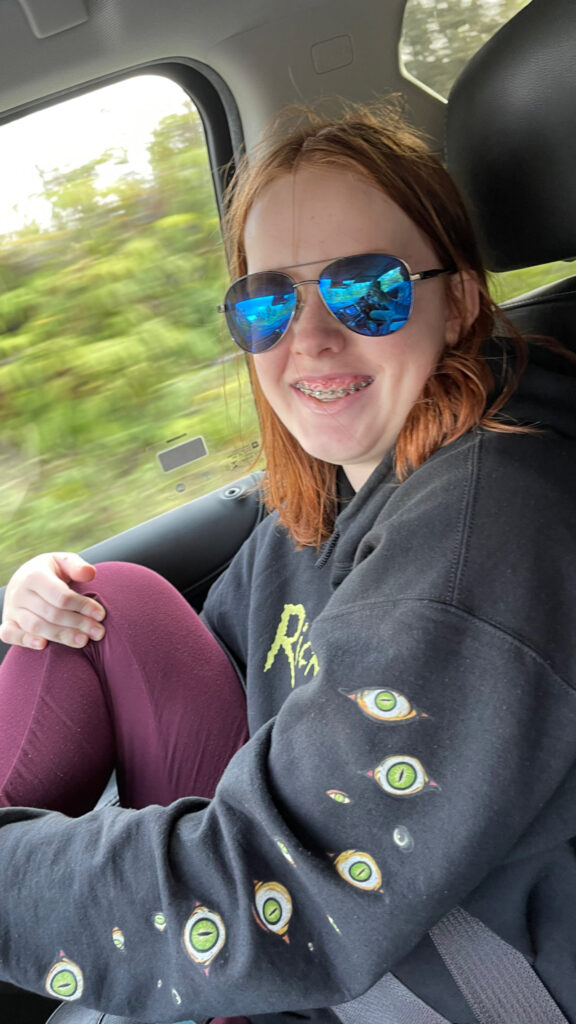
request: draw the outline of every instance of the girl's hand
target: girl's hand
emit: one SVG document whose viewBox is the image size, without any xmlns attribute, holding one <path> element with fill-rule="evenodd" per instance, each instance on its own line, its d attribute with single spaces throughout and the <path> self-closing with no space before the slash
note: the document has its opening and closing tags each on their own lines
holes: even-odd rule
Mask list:
<svg viewBox="0 0 576 1024">
<path fill-rule="evenodd" d="M 58 552 L 38 556 L 26 562 L 14 573 L 6 589 L 0 639 L 6 643 L 38 650 L 43 649 L 49 640 L 75 648 L 84 647 L 89 639 L 100 640 L 106 631 L 101 623 L 105 616 L 105 609 L 96 601 L 74 591 L 67 585 L 71 582 L 90 582 L 96 576 L 96 569 L 74 553 Z"/>
</svg>

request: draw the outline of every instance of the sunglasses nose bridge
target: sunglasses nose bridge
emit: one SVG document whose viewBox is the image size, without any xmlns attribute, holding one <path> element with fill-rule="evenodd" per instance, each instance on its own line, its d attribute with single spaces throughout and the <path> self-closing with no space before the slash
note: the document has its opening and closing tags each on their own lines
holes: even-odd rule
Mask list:
<svg viewBox="0 0 576 1024">
<path fill-rule="evenodd" d="M 303 286 L 315 285 L 317 290 L 317 296 L 321 299 L 323 307 L 325 305 L 319 287 L 319 279 L 316 278 L 299 281 L 293 281 L 294 292 L 296 300 L 296 304 L 293 315 L 292 320 L 298 319 L 305 305 L 305 301 L 304 294 L 299 291 Z"/>
<path fill-rule="evenodd" d="M 296 289 L 309 284 L 314 284 L 319 285 L 319 279 L 306 279 L 301 281 L 293 281 L 293 285 L 294 289 Z"/>
</svg>

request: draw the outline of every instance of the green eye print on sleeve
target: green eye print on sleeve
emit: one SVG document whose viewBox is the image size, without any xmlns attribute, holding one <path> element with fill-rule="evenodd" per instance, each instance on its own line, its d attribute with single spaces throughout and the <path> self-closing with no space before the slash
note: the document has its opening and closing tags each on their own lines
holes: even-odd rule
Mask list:
<svg viewBox="0 0 576 1024">
<path fill-rule="evenodd" d="M 375 781 L 386 794 L 397 797 L 403 797 L 415 795 L 425 789 L 439 789 L 438 784 L 430 779 L 421 762 L 416 758 L 409 755 L 398 755 L 386 758 L 372 771 L 365 773 Z"/>
<path fill-rule="evenodd" d="M 335 868 L 343 879 L 357 888 L 367 891 L 381 891 L 382 877 L 381 872 L 376 861 L 370 854 L 355 850 L 346 850 L 335 859 Z"/>
<path fill-rule="evenodd" d="M 198 906 L 186 923 L 184 930 L 184 943 L 186 951 L 194 962 L 207 967 L 224 945 L 226 940 L 226 931 L 223 920 L 219 914 L 202 906 Z"/>
<path fill-rule="evenodd" d="M 291 895 L 286 887 L 277 882 L 256 882 L 254 891 L 255 905 L 254 913 L 258 923 L 265 929 L 283 937 L 287 938 L 286 934 L 292 914 L 293 907 Z"/>
<path fill-rule="evenodd" d="M 352 803 L 351 798 L 343 791 L 332 789 L 325 792 L 334 802 L 342 804 L 348 804 Z"/>
<path fill-rule="evenodd" d="M 54 964 L 47 977 L 45 984 L 45 988 L 48 994 L 64 1001 L 72 1001 L 81 997 L 84 986 L 84 981 L 82 972 L 78 965 L 62 956 L 61 960 Z"/>
<path fill-rule="evenodd" d="M 341 688 L 340 692 L 356 703 L 357 707 L 365 715 L 376 721 L 386 724 L 395 724 L 418 718 L 424 718 L 429 717 L 424 713 L 417 710 L 405 696 L 397 691 L 379 688 L 365 688 L 367 689 L 351 692 Z"/>
</svg>

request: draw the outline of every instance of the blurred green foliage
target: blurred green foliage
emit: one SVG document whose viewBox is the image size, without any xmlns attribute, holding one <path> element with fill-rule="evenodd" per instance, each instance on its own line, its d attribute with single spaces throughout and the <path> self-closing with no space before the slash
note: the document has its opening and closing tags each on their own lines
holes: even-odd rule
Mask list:
<svg viewBox="0 0 576 1024">
<path fill-rule="evenodd" d="M 52 207 L 52 223 L 44 229 L 34 222 L 0 240 L 0 399 L 3 417 L 0 435 L 0 580 L 6 580 L 16 565 L 41 550 L 81 548 L 244 474 L 256 453 L 257 430 L 243 356 L 236 356 L 217 307 L 223 296 L 227 275 L 220 228 L 202 127 L 194 108 L 189 103 L 182 112 L 164 118 L 153 133 L 149 147 L 151 174 L 145 177 L 128 172 L 104 187 L 98 171 L 112 161 L 122 168 L 123 154 L 110 152 L 71 170 L 43 173 L 43 194 Z M 163 474 L 156 453 L 177 441 L 200 435 L 205 439 L 209 455 L 185 469 Z"/>
</svg>

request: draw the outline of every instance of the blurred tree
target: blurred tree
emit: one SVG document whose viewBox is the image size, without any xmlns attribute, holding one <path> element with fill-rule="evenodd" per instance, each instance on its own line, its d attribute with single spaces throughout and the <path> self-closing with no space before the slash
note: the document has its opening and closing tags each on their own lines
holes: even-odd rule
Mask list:
<svg viewBox="0 0 576 1024">
<path fill-rule="evenodd" d="M 148 147 L 157 217 L 189 212 L 195 210 L 205 217 L 207 210 L 214 209 L 214 193 L 211 184 L 211 174 L 207 173 L 204 132 L 199 118 L 190 102 L 184 104 L 183 111 L 163 118 L 153 132 L 151 141 Z"/>
<path fill-rule="evenodd" d="M 99 213 L 101 198 L 98 193 L 97 179 L 99 168 L 112 159 L 112 153 L 109 151 L 79 167 L 65 170 L 54 170 L 47 172 L 40 167 L 36 168 L 43 184 L 43 197 L 51 204 L 54 227 L 58 229 L 79 225 Z"/>
<path fill-rule="evenodd" d="M 1 578 L 30 552 L 52 546 L 77 547 L 134 523 L 133 488 L 143 497 L 136 516 L 157 514 L 167 508 L 167 493 L 156 464 L 154 448 L 191 427 L 205 435 L 212 456 L 196 470 L 203 490 L 229 478 L 226 451 L 245 442 L 233 398 L 240 386 L 235 375 L 227 379 L 228 403 L 223 400 L 222 340 L 225 335 L 216 308 L 223 290 L 226 273 L 219 223 L 202 126 L 195 109 L 187 102 L 181 111 L 162 120 L 150 137 L 150 174 L 137 174 L 125 167 L 125 154 L 109 150 L 76 167 L 42 172 L 43 194 L 52 209 L 52 224 L 45 228 L 31 222 L 0 240 L 0 398 L 4 439 L 10 434 L 10 490 L 20 487 L 27 500 L 14 503 L 5 495 L 0 507 L 19 509 L 4 530 L 0 555 Z M 28 438 L 19 460 L 17 439 Z M 254 438 L 253 417 L 247 416 L 250 431 Z M 36 425 L 31 445 L 29 424 Z M 111 182 L 111 169 L 121 173 Z"/>
</svg>

